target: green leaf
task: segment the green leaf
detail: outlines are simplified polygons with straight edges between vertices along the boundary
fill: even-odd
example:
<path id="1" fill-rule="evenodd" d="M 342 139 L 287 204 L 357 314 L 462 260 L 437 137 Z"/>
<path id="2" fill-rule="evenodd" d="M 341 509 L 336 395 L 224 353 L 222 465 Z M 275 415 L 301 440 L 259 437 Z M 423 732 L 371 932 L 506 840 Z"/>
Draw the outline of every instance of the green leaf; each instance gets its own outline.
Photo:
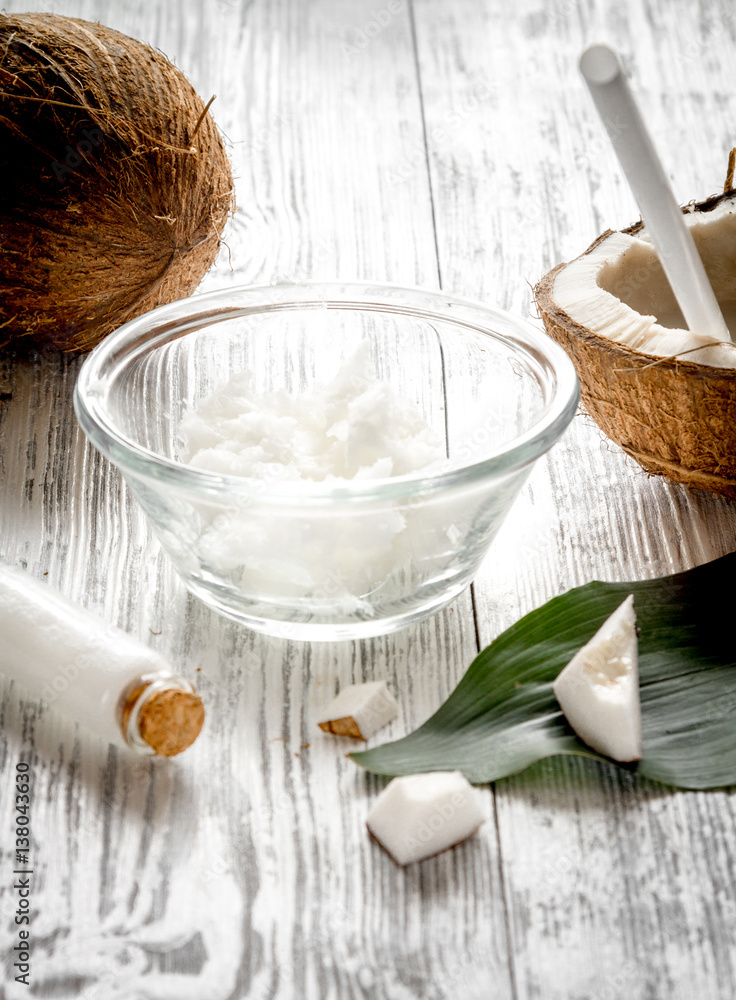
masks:
<path id="1" fill-rule="evenodd" d="M 609 761 L 582 743 L 568 726 L 552 693 L 552 682 L 578 649 L 587 642 L 627 595 L 633 593 L 639 634 L 639 662 L 644 756 L 636 765 L 617 765 L 671 785 L 694 790 L 736 784 L 736 595 L 733 582 L 736 571 L 736 552 L 687 572 L 652 580 L 623 583 L 592 582 L 563 594 L 522 618 L 477 656 L 454 692 L 429 721 L 403 739 L 349 756 L 373 773 L 391 776 L 437 770 L 461 770 L 471 782 L 482 783 L 509 776 L 548 756 L 574 754 Z"/>

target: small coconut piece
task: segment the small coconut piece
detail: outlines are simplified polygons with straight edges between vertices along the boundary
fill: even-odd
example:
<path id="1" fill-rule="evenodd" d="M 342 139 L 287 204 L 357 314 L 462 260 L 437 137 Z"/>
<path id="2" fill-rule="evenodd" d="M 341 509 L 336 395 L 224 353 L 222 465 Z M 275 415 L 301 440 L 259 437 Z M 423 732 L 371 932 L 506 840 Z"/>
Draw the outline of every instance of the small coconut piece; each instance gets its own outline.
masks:
<path id="1" fill-rule="evenodd" d="M 398 713 L 398 705 L 384 680 L 352 685 L 342 689 L 336 697 L 323 711 L 318 724 L 323 731 L 337 735 L 346 736 L 361 740 L 366 740 L 394 719 Z"/>
<path id="2" fill-rule="evenodd" d="M 433 856 L 464 841 L 477 831 L 484 819 L 475 791 L 460 771 L 452 772 L 433 772 L 394 778 L 378 797 L 367 818 L 367 829 L 398 864 L 404 865 Z"/>
<path id="3" fill-rule="evenodd" d="M 535 298 L 548 334 L 568 352 L 580 379 L 583 405 L 602 430 L 648 471 L 687 485 L 736 497 L 736 346 L 687 330 L 648 233 L 641 222 L 621 232 L 605 232 L 580 257 L 549 272 L 535 288 Z M 736 192 L 730 188 L 725 194 L 682 209 L 729 328 L 736 331 Z"/>
<path id="4" fill-rule="evenodd" d="M 638 648 L 632 595 L 630 595 L 604 623 L 588 643 L 583 646 L 558 676 L 553 686 L 553 691 L 567 720 L 579 737 L 593 749 L 618 761 L 625 762 L 641 759 L 642 753 L 641 716 L 638 671 Z"/>

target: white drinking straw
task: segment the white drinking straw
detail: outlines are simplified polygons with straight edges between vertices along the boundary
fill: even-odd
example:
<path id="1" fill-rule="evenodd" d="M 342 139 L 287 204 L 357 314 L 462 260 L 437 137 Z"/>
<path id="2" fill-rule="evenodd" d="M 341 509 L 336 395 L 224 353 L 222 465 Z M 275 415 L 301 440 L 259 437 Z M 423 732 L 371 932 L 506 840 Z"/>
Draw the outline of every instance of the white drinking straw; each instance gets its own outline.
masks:
<path id="1" fill-rule="evenodd" d="M 606 44 L 595 44 L 585 49 L 580 59 L 580 68 L 623 171 L 639 207 L 640 212 L 689 329 L 694 332 L 704 333 L 719 341 L 732 340 L 691 234 L 676 201 L 663 167 L 630 88 L 618 54 Z"/>

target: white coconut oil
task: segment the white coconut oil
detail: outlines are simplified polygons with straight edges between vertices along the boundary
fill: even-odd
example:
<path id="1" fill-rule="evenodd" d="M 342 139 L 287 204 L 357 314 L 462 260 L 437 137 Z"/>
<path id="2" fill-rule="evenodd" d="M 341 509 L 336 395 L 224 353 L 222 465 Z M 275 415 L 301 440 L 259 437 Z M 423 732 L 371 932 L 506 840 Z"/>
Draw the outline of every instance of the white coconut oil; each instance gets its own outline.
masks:
<path id="1" fill-rule="evenodd" d="M 431 432 L 417 404 L 400 396 L 389 383 L 379 380 L 370 363 L 367 340 L 362 343 L 328 384 L 318 384 L 302 394 L 293 395 L 284 390 L 262 394 L 255 392 L 249 372 L 236 375 L 185 418 L 181 426 L 187 441 L 186 463 L 208 471 L 274 481 L 346 482 L 436 471 L 445 463 L 445 441 Z"/>
<path id="2" fill-rule="evenodd" d="M 294 482 L 294 502 L 299 503 L 299 483 L 324 483 L 338 486 L 365 480 L 437 473 L 447 466 L 444 436 L 432 431 L 416 403 L 401 396 L 392 385 L 378 378 L 371 365 L 365 340 L 331 380 L 294 396 L 284 390 L 258 394 L 248 373 L 236 375 L 187 415 L 181 424 L 186 446 L 181 458 L 190 466 L 211 472 L 246 477 L 254 484 L 253 501 L 236 508 L 198 507 L 204 524 L 196 544 L 199 562 L 264 600 L 302 608 L 307 613 L 361 614 L 370 617 L 379 596 L 406 593 L 413 579 L 426 579 L 434 568 L 440 573 L 453 551 L 456 528 L 444 505 L 412 505 L 408 501 L 315 508 L 306 507 L 289 513 L 260 501 L 258 485 Z"/>

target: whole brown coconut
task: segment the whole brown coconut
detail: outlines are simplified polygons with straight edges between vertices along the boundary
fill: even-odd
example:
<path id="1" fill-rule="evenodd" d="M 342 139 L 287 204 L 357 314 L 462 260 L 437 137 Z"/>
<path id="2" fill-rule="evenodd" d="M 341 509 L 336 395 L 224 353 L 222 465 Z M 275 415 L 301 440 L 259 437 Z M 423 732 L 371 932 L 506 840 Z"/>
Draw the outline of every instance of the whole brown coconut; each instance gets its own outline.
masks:
<path id="1" fill-rule="evenodd" d="M 154 307 L 191 294 L 217 255 L 222 229 L 233 204 L 232 176 L 222 140 L 202 101 L 182 73 L 153 48 L 102 25 L 51 14 L 0 15 L 0 170 L 5 181 L 0 187 L 0 346 L 86 351 L 119 325 Z"/>
<path id="2" fill-rule="evenodd" d="M 679 357 L 663 357 L 632 348 L 593 331 L 564 310 L 555 299 L 555 278 L 567 264 L 561 264 L 544 276 L 535 288 L 535 298 L 547 332 L 570 355 L 580 380 L 583 406 L 603 431 L 650 473 L 661 475 L 679 483 L 736 498 L 736 368 L 716 367 Z M 685 207 L 684 213 L 695 213 L 699 222 L 719 206 L 735 213 L 734 190 L 729 185 L 724 195 Z M 734 266 L 734 247 L 719 260 L 708 262 L 700 250 L 717 294 L 720 290 L 714 278 L 719 270 L 732 274 Z M 596 240 L 582 257 L 592 252 L 612 234 L 609 230 Z M 633 236 L 640 232 L 643 224 L 638 223 L 622 232 Z M 732 210 L 723 201 L 734 202 Z"/>

